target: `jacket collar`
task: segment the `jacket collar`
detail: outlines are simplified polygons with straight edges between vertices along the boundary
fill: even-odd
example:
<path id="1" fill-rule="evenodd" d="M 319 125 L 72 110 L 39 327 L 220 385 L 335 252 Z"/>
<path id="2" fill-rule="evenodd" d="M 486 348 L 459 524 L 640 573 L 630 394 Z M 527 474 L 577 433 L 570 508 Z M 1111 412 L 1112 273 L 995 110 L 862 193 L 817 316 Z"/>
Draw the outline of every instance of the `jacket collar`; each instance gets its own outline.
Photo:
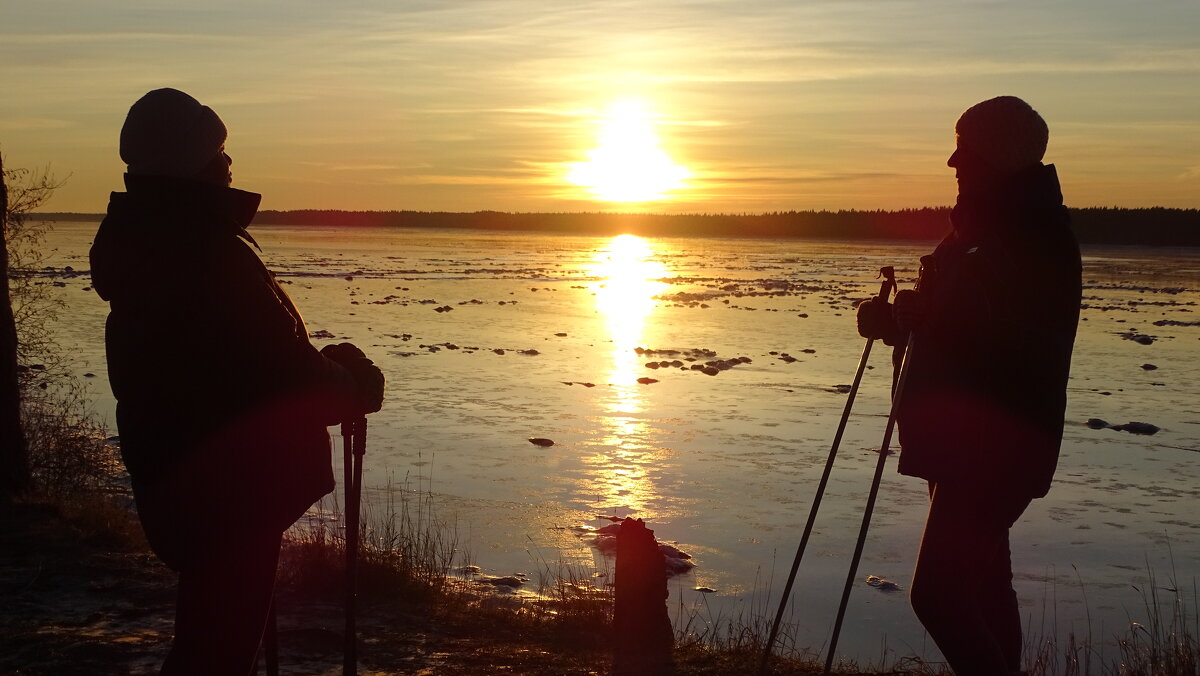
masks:
<path id="1" fill-rule="evenodd" d="M 1063 207 L 1063 198 L 1055 166 L 1040 163 L 998 182 L 980 194 L 960 195 L 951 213 L 951 219 L 955 236 L 962 241 L 976 243 L 981 239 L 1004 230 L 1013 230 L 1036 226 L 1045 222 L 1046 218 L 1038 216 Z"/>
<path id="2" fill-rule="evenodd" d="M 246 239 L 260 249 L 254 239 L 246 230 L 256 214 L 262 199 L 260 194 L 188 179 L 165 176 L 130 174 L 123 175 L 129 199 L 176 212 L 185 211 L 226 226 L 235 234 Z"/>

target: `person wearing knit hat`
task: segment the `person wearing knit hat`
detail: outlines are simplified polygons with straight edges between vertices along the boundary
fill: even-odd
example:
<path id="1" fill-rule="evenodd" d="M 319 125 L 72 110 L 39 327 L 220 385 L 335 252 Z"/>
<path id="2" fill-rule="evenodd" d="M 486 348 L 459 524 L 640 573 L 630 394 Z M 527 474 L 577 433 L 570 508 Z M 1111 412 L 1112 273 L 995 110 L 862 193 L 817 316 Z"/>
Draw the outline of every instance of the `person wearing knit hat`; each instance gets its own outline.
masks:
<path id="1" fill-rule="evenodd" d="M 1019 98 L 1004 95 L 969 107 L 955 125 L 956 149 L 947 161 L 959 182 L 958 197 L 950 215 L 950 231 L 931 255 L 922 257 L 918 289 L 899 292 L 893 304 L 875 299 L 858 306 L 859 334 L 895 345 L 895 362 L 908 372 L 895 405 L 901 445 L 899 472 L 929 481 L 931 504 L 909 592 L 914 611 L 956 674 L 999 676 L 1020 673 L 1022 634 L 1009 545 L 1010 530 L 1032 500 L 1047 495 L 1057 463 L 1064 425 L 1067 382 L 1081 299 L 1081 260 L 1054 166 L 1043 164 L 1049 129 L 1039 113 Z"/>
<path id="2" fill-rule="evenodd" d="M 972 106 L 963 113 L 955 125 L 956 140 L 959 148 L 954 155 L 964 152 L 973 153 L 997 173 L 1003 175 L 1011 174 L 1041 162 L 1047 149 L 1049 132 L 1046 122 L 1028 103 L 1014 96 L 1000 96 Z M 949 166 L 955 166 L 951 158 Z"/>
<path id="3" fill-rule="evenodd" d="M 227 136 L 227 128 L 219 116 L 211 109 L 184 92 L 169 87 L 147 92 L 130 109 L 120 132 L 119 153 L 131 174 L 172 176 L 182 178 L 190 178 L 199 174 L 222 152 Z"/>
<path id="4" fill-rule="evenodd" d="M 129 110 L 120 133 L 119 154 L 128 167 L 125 192 L 114 192 L 90 253 L 93 288 L 111 305 L 105 328 L 106 354 L 123 460 L 129 473 L 140 520 L 152 550 L 179 575 L 174 640 L 160 674 L 253 674 L 271 603 L 282 533 L 316 501 L 334 489 L 328 425 L 354 419 L 381 407 L 384 383 L 380 370 L 349 342 L 316 350 L 296 306 L 260 260 L 247 230 L 262 197 L 231 187 L 230 158 L 224 151 L 228 128 L 213 110 L 182 91 L 166 88 L 145 93 Z"/>

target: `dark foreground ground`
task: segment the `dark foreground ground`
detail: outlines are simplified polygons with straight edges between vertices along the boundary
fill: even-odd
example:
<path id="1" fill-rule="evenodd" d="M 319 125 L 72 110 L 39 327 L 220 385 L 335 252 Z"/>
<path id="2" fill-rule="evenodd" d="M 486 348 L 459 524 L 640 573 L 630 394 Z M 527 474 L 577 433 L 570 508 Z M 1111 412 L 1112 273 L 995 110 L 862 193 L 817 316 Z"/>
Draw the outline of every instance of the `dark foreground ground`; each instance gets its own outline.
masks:
<path id="1" fill-rule="evenodd" d="M 147 552 L 87 532 L 50 507 L 25 505 L 0 517 L 0 674 L 45 675 L 155 674 L 172 635 L 174 575 Z M 481 627 L 475 617 L 428 603 L 410 609 L 402 603 L 375 603 L 363 598 L 359 622 L 361 674 L 605 674 L 611 658 L 602 650 L 561 652 L 539 645 L 537 637 L 499 621 Z M 303 599 L 297 590 L 280 591 L 279 612 L 281 673 L 292 674 L 341 674 L 343 637 L 342 605 L 332 600 Z"/>
<path id="2" fill-rule="evenodd" d="M 11 676 L 134 674 L 156 674 L 172 635 L 174 574 L 144 549 L 134 524 L 118 523 L 129 515 L 99 513 L 90 507 L 78 511 L 39 504 L 0 507 L 0 674 Z M 521 616 L 521 611 L 489 610 L 434 595 L 416 602 L 362 598 L 359 616 L 360 674 L 484 675 L 488 674 L 571 675 L 610 674 L 612 640 L 605 630 L 576 630 L 571 637 Z M 281 674 L 342 674 L 343 616 L 340 600 L 286 586 L 278 592 Z M 676 651 L 677 674 L 715 675 L 753 673 L 753 655 L 721 653 L 694 647 Z M 772 673 L 809 673 L 794 663 Z"/>

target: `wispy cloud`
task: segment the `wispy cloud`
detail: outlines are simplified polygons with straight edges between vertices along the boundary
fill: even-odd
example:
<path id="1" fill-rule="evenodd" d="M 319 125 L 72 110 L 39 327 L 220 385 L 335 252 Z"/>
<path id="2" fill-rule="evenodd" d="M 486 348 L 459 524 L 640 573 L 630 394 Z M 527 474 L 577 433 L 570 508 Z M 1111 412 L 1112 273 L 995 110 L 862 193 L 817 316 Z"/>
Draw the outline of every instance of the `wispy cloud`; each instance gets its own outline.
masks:
<path id="1" fill-rule="evenodd" d="M 637 96 L 653 103 L 655 128 L 670 155 L 694 169 L 692 201 L 714 196 L 738 207 L 786 203 L 790 191 L 796 207 L 843 198 L 904 206 L 940 197 L 950 125 L 966 104 L 1004 92 L 1026 96 L 1052 120 L 1052 148 L 1063 172 L 1110 187 L 1132 168 L 1164 184 L 1181 185 L 1177 201 L 1186 201 L 1179 166 L 1191 166 L 1188 143 L 1163 140 L 1194 138 L 1200 68 L 1200 4 L 1184 0 L 1060 0 L 786 0 L 548 3 L 531 0 L 365 0 L 353 3 L 211 0 L 201 6 L 138 0 L 47 0 L 5 5 L 0 41 L 0 127 L 7 152 L 63 166 L 111 171 L 116 131 L 131 101 L 154 86 L 178 86 L 196 95 L 227 118 L 245 179 L 260 175 L 277 200 L 304 202 L 327 194 L 353 208 L 401 208 L 399 201 L 441 200 L 468 208 L 507 207 L 554 190 L 564 164 L 578 160 L 594 141 L 596 116 L 616 97 Z M 64 209 L 104 199 L 95 176 L 63 188 Z M 1137 204 L 1143 185 L 1131 177 L 1123 201 Z M 329 186 L 330 193 L 313 193 L 313 180 Z"/>
<path id="2" fill-rule="evenodd" d="M 78 48 L 90 45 L 105 45 L 156 42 L 175 44 L 182 42 L 187 43 L 235 45 L 244 39 L 238 36 L 227 34 L 199 34 L 187 31 L 166 32 L 158 31 L 115 31 L 111 32 L 61 32 L 18 34 L 5 34 L 5 42 L 8 46 L 16 48 L 25 48 L 41 46 Z"/>
<path id="3" fill-rule="evenodd" d="M 73 126 L 73 121 L 51 118 L 32 118 L 25 118 L 0 119 L 0 131 L 39 131 L 58 130 Z"/>

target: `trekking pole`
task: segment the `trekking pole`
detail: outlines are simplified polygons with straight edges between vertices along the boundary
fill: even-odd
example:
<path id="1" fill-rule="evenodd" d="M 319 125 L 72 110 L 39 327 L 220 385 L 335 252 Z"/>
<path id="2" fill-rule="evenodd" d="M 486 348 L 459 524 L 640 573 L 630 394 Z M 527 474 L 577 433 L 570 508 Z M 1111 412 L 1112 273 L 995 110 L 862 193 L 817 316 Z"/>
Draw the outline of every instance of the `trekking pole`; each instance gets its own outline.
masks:
<path id="1" fill-rule="evenodd" d="M 276 609 L 276 599 L 273 591 L 268 617 L 266 634 L 264 638 L 264 645 L 266 676 L 279 676 L 278 647 L 278 631 Z"/>
<path id="2" fill-rule="evenodd" d="M 359 543 L 359 518 L 361 494 L 362 461 L 365 454 L 366 434 L 366 418 L 362 417 L 356 420 L 342 423 L 341 430 L 343 439 L 345 508 L 346 512 L 346 565 L 345 636 L 343 676 L 357 676 L 357 665 L 356 611 L 357 589 L 356 580 Z"/>
<path id="3" fill-rule="evenodd" d="M 831 447 L 798 548 L 796 552 L 771 630 L 759 664 L 758 675 L 763 676 L 766 672 L 767 666 L 792 589 L 799 566 L 804 555 L 841 441 L 862 377 L 868 362 L 874 339 L 868 337 L 840 420 Z M 879 276 L 883 278 L 877 298 L 886 302 L 896 285 L 893 266 L 880 268 Z"/>
<path id="4" fill-rule="evenodd" d="M 828 676 L 831 672 L 841 628 L 853 583 L 855 579 L 867 536 L 887 457 L 899 407 L 909 370 L 911 352 L 914 344 L 913 333 L 910 329 L 898 378 L 893 391 L 889 415 L 880 449 L 871 487 L 865 509 L 858 539 L 844 587 L 829 646 L 823 674 Z M 920 276 L 914 288 L 920 289 Z M 923 272 L 926 259 L 931 257 L 922 257 Z"/>

